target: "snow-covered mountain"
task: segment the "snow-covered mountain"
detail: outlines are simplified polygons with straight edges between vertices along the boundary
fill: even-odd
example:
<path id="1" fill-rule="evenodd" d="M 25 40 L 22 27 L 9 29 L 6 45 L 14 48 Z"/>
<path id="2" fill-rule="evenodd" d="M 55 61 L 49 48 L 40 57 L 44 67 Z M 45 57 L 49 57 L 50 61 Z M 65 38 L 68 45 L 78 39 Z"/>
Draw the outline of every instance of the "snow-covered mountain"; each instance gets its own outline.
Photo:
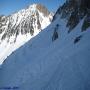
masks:
<path id="1" fill-rule="evenodd" d="M 34 4 L 29 6 L 25 9 L 23 9 L 11 15 L 7 16 L 0 16 L 0 64 L 5 60 L 8 55 L 10 55 L 10 53 L 18 48 L 33 37 L 37 35 L 38 33 L 49 25 L 52 19 L 52 15 L 47 9 L 47 8 L 40 4 Z"/>
<path id="2" fill-rule="evenodd" d="M 56 13 L 53 19 L 53 22 L 45 29 L 36 36 L 9 56 L 2 65 L 0 69 L 0 85 L 1 89 L 6 88 L 11 88 L 11 89 L 15 88 L 21 90 L 90 90 L 90 44 L 89 40 L 90 36 L 90 7 L 87 6 L 90 6 L 89 0 L 67 0 L 62 7 L 59 8 Z M 85 8 L 81 8 L 82 4 Z M 73 16 L 74 12 L 77 15 Z M 78 4 L 79 1 L 79 6 Z M 85 2 L 84 4 L 82 3 Z"/>

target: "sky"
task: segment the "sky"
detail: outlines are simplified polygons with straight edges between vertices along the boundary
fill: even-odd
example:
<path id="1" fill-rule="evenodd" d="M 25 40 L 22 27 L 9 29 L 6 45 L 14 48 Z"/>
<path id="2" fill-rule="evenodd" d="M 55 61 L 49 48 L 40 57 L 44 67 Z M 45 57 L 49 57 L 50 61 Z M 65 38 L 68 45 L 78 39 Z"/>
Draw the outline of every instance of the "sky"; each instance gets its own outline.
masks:
<path id="1" fill-rule="evenodd" d="M 47 7 L 48 10 L 54 12 L 58 9 L 58 7 L 62 5 L 65 1 L 66 0 L 0 0 L 0 15 L 9 15 L 22 9 L 34 3 L 39 3 Z"/>

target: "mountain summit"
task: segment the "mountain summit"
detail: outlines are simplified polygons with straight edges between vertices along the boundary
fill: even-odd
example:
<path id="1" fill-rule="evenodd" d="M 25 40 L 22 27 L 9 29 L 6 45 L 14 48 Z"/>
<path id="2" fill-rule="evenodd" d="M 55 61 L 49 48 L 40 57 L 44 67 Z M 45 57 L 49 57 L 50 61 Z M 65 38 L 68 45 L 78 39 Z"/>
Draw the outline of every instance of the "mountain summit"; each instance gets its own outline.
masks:
<path id="1" fill-rule="evenodd" d="M 14 50 L 22 45 L 33 37 L 37 35 L 38 33 L 49 25 L 52 19 L 52 15 L 47 9 L 47 8 L 40 4 L 35 4 L 28 6 L 28 7 L 17 12 L 8 16 L 0 16 L 0 62 L 5 59 L 5 56 L 6 58 L 8 54 L 9 55 L 13 50 L 14 48 Z"/>
<path id="2" fill-rule="evenodd" d="M 38 32 L 46 27 L 51 21 L 52 17 L 50 13 L 45 7 L 40 4 L 34 4 L 32 5 L 31 5 L 27 8 L 19 11 L 19 12 L 13 14 L 6 17 L 7 16 L 1 16 L 0 19 L 0 30 L 1 40 L 3 40 L 7 38 L 8 39 L 8 43 L 9 41 L 12 36 L 15 37 L 15 42 L 17 37 L 19 34 L 25 35 L 24 34 L 30 33 L 31 36 L 35 34 L 37 32 Z"/>

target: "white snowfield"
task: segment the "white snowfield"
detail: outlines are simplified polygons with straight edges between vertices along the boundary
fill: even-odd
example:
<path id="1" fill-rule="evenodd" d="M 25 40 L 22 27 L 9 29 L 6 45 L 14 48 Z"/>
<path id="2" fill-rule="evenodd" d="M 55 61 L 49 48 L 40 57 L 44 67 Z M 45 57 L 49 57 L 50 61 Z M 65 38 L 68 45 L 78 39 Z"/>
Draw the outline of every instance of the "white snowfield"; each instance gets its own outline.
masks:
<path id="1" fill-rule="evenodd" d="M 7 30 L 9 21 L 12 22 L 12 27 L 11 27 L 12 29 L 14 25 L 16 27 L 20 24 L 24 24 L 22 23 L 25 19 L 28 23 L 30 22 L 29 18 L 33 15 L 35 14 L 36 15 L 36 12 L 38 12 L 39 16 L 39 20 L 41 25 L 41 29 L 39 30 L 37 25 L 37 16 L 35 16 L 34 17 L 36 20 L 36 22 L 34 24 L 34 35 L 33 36 L 29 35 L 31 34 L 29 33 L 22 35 L 20 31 L 19 36 L 18 34 L 17 38 L 16 37 L 16 35 L 12 35 L 14 36 L 10 37 L 9 42 L 7 42 L 8 38 L 6 38 L 6 39 L 2 41 L 1 39 L 4 32 L 1 34 L 0 35 L 0 66 L 8 56 L 17 49 L 21 46 L 23 45 L 33 37 L 37 35 L 40 31 L 47 27 L 51 22 L 50 20 L 52 20 L 52 15 L 51 14 L 48 16 L 47 17 L 41 12 L 36 8 L 37 4 L 32 4 L 34 5 L 30 5 L 28 8 L 20 10 L 19 12 L 13 14 L 8 18 L 8 22 L 6 23 L 5 30 Z M 16 43 L 15 41 L 14 43 L 15 37 L 16 39 Z M 20 30 L 21 31 L 21 29 L 22 28 L 19 28 Z"/>
<path id="2" fill-rule="evenodd" d="M 81 32 L 81 26 L 83 22 L 83 19 L 72 32 L 68 34 L 68 28 L 66 28 L 66 20 L 62 19 L 58 16 L 58 18 L 49 26 L 44 30 L 40 32 L 37 36 L 33 38 L 28 42 L 24 45 L 11 54 L 5 61 L 3 65 L 1 66 L 0 71 L 0 88 L 5 87 L 18 87 L 17 90 L 90 90 L 90 41 L 90 28 L 84 32 Z M 57 24 L 59 24 L 58 32 L 59 38 L 56 40 L 52 42 L 52 38 L 54 30 Z M 74 41 L 79 35 L 82 35 L 81 39 L 75 44 L 74 45 Z"/>

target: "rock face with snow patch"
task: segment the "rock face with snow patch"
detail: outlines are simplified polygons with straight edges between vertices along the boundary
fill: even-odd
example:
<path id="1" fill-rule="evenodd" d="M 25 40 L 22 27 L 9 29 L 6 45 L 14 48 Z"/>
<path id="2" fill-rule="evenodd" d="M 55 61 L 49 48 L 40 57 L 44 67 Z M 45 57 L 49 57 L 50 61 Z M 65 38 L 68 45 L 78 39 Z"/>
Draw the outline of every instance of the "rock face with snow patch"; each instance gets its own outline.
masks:
<path id="1" fill-rule="evenodd" d="M 90 28 L 90 18 L 89 20 L 90 16 L 90 1 L 88 0 L 66 0 L 66 1 L 63 6 L 58 9 L 55 16 L 54 17 L 55 20 L 56 15 L 59 14 L 61 15 L 61 18 L 66 18 L 67 20 L 67 25 L 65 25 L 69 28 L 68 32 L 71 32 L 78 24 L 85 16 L 85 20 L 83 26 L 82 24 L 82 28 L 81 31 L 85 31 L 89 26 Z"/>

